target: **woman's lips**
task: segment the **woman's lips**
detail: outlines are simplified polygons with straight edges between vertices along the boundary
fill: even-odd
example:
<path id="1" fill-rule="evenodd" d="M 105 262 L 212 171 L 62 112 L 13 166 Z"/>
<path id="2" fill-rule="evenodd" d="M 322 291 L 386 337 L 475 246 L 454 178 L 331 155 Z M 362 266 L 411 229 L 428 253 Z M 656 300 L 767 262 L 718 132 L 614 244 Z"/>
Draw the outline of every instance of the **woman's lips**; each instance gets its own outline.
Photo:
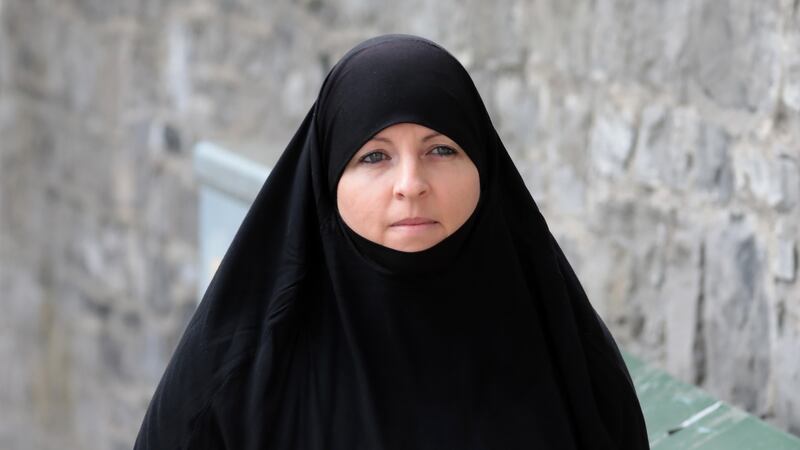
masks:
<path id="1" fill-rule="evenodd" d="M 419 217 L 413 217 L 411 218 L 407 218 L 394 223 L 390 226 L 396 227 L 394 226 L 413 226 L 411 227 L 420 226 L 435 224 L 437 222 L 429 218 Z"/>

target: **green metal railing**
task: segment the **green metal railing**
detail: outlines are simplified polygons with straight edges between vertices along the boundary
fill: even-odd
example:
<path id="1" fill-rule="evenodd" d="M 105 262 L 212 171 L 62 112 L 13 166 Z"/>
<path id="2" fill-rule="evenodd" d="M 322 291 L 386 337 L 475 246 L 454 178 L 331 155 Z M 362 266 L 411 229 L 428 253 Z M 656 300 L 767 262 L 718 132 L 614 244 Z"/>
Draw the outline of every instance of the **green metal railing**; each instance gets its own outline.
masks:
<path id="1" fill-rule="evenodd" d="M 629 354 L 622 352 L 633 379 L 646 421 L 650 443 L 653 450 L 680 449 L 762 450 L 800 450 L 800 438 L 784 432 L 736 407 L 726 404 L 697 387 L 678 380 L 663 371 L 648 365 Z"/>

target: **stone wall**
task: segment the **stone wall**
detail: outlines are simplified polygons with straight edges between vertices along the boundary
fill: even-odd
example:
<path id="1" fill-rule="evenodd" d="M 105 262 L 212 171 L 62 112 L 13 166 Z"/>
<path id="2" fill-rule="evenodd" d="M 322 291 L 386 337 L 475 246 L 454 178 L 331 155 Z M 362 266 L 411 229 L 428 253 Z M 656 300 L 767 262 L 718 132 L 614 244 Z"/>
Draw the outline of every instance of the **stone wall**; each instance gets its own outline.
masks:
<path id="1" fill-rule="evenodd" d="M 268 165 L 278 157 L 310 105 L 329 66 L 356 42 L 379 33 L 406 32 L 429 37 L 451 50 L 470 69 L 502 137 L 596 307 L 626 349 L 794 433 L 800 433 L 800 305 L 797 259 L 800 224 L 800 13 L 794 0 L 738 0 L 450 1 L 424 2 L 200 0 L 0 0 L 0 327 L 0 449 L 130 449 L 151 393 L 196 303 L 197 186 L 191 168 L 191 148 L 198 139 L 212 139 Z"/>

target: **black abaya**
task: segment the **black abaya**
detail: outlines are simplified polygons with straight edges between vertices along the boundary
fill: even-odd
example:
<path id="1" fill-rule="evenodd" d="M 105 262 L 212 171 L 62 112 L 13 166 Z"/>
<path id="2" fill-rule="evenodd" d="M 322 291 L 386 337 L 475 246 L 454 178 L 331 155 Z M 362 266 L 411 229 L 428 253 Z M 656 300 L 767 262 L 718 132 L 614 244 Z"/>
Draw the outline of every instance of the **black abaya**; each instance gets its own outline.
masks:
<path id="1" fill-rule="evenodd" d="M 180 342 L 153 397 L 136 442 L 136 449 L 498 449 L 648 449 L 645 425 L 633 385 L 613 338 L 596 314 L 507 153 L 467 72 L 447 51 L 426 39 L 405 35 L 385 35 L 365 41 L 348 52 L 330 71 L 314 104 L 256 198 Z M 344 224 L 336 209 L 336 185 L 346 163 L 365 141 L 388 125 L 411 121 L 441 132 L 459 144 L 478 168 L 481 184 L 479 204 L 465 225 L 430 249 L 409 253 L 389 249 L 360 237 Z"/>

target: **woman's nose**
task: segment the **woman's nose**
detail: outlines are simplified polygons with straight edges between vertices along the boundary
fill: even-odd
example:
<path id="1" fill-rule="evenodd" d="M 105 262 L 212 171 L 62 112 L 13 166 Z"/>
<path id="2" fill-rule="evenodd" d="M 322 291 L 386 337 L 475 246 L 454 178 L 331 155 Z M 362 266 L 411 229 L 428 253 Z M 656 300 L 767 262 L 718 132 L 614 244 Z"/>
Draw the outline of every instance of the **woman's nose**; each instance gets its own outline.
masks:
<path id="1" fill-rule="evenodd" d="M 429 185 L 425 175 L 418 161 L 409 161 L 401 165 L 400 172 L 396 181 L 394 192 L 396 198 L 410 198 L 423 196 L 429 191 Z"/>

